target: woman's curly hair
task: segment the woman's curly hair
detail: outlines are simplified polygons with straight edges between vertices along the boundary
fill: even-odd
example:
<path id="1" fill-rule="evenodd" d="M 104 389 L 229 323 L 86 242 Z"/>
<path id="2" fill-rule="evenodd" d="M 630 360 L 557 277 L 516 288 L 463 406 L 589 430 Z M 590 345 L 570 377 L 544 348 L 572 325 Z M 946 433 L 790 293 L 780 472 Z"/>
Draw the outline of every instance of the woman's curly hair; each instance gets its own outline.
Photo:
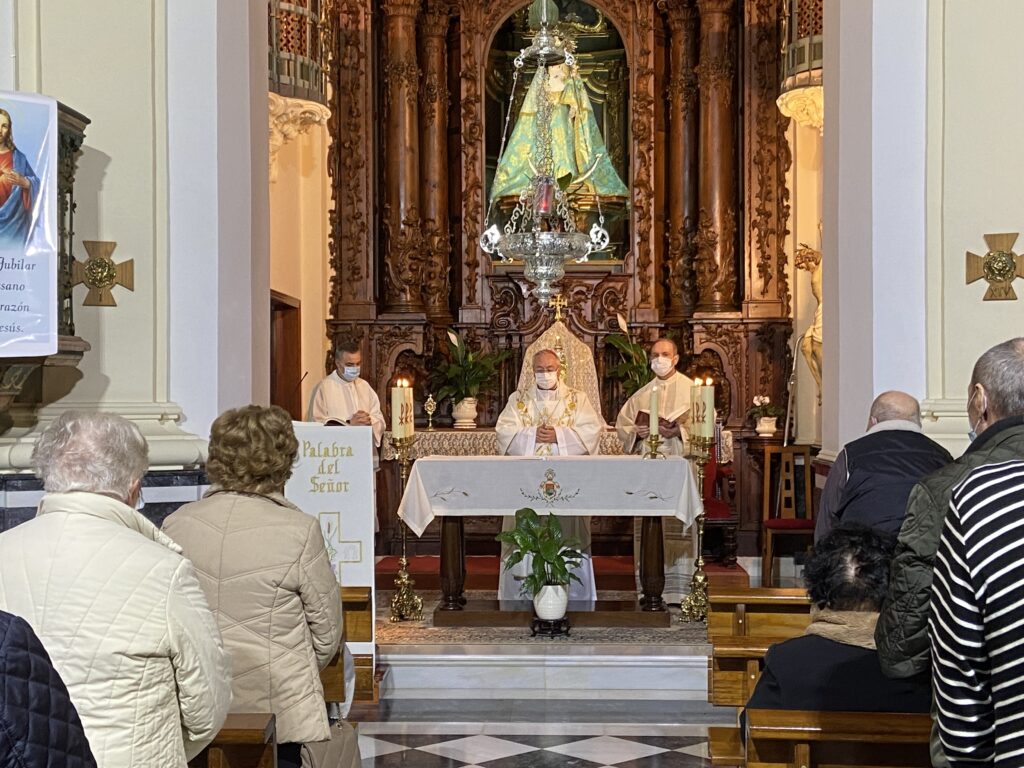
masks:
<path id="1" fill-rule="evenodd" d="M 816 545 L 812 556 L 805 566 L 804 577 L 809 597 L 817 608 L 841 611 L 876 611 L 880 609 L 888 589 L 890 567 L 895 541 L 892 536 L 864 526 L 849 525 L 836 528 Z"/>
<path id="2" fill-rule="evenodd" d="M 292 471 L 298 452 L 298 441 L 295 435 L 290 415 L 278 406 L 267 407 L 249 405 L 222 413 L 213 423 L 206 469 L 210 481 L 226 490 L 259 493 L 281 492 Z"/>

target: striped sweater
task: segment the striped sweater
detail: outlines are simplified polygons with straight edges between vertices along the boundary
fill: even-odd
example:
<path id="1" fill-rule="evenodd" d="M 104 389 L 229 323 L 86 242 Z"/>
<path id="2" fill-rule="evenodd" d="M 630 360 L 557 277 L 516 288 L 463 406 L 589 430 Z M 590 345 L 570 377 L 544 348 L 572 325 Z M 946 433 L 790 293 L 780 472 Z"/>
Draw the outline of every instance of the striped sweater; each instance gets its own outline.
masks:
<path id="1" fill-rule="evenodd" d="M 936 557 L 929 626 L 938 727 L 945 753 L 952 766 L 1024 766 L 1024 461 L 1012 461 L 978 467 L 954 489 Z"/>

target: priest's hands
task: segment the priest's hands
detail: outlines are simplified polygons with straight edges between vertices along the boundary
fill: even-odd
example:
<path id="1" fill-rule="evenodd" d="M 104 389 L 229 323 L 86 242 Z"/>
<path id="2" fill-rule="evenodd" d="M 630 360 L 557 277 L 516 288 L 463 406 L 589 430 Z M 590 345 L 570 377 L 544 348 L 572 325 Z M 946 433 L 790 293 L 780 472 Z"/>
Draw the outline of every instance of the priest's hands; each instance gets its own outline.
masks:
<path id="1" fill-rule="evenodd" d="M 352 414 L 349 420 L 349 424 L 353 426 L 371 426 L 371 419 L 369 414 L 366 411 L 360 410 Z"/>
<path id="2" fill-rule="evenodd" d="M 635 428 L 637 436 L 641 439 L 647 439 L 650 435 L 650 429 L 648 424 L 644 423 L 643 424 L 637 423 Z"/>
<path id="3" fill-rule="evenodd" d="M 550 444 L 557 443 L 557 435 L 555 427 L 543 425 L 536 428 L 536 442 L 539 443 Z"/>
<path id="4" fill-rule="evenodd" d="M 661 438 L 666 439 L 677 438 L 681 435 L 679 422 L 670 421 L 663 419 L 659 419 L 659 434 Z"/>

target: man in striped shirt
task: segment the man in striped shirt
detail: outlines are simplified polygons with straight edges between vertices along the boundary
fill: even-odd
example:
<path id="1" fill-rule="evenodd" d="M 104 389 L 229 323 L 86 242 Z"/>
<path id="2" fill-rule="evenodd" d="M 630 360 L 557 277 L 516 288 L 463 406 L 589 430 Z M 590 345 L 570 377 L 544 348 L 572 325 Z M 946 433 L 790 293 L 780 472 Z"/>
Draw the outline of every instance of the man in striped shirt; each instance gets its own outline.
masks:
<path id="1" fill-rule="evenodd" d="M 1020 590 L 1024 579 L 1024 461 L 1016 460 L 977 467 L 953 492 L 936 559 L 929 624 L 938 728 L 945 754 L 951 766 L 971 765 L 1024 766 L 1024 593 Z"/>

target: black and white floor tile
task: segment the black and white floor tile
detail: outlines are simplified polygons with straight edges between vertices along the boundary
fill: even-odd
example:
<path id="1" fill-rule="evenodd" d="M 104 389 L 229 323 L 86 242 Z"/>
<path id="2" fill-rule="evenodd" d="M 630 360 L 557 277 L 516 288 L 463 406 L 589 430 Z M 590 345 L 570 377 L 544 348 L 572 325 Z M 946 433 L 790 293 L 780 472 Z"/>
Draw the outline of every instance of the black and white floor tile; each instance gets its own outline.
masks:
<path id="1" fill-rule="evenodd" d="M 360 735 L 360 746 L 363 768 L 394 768 L 400 766 L 416 768 L 610 768 L 704 768 L 708 765 L 706 736 L 573 735 L 397 734 Z"/>

